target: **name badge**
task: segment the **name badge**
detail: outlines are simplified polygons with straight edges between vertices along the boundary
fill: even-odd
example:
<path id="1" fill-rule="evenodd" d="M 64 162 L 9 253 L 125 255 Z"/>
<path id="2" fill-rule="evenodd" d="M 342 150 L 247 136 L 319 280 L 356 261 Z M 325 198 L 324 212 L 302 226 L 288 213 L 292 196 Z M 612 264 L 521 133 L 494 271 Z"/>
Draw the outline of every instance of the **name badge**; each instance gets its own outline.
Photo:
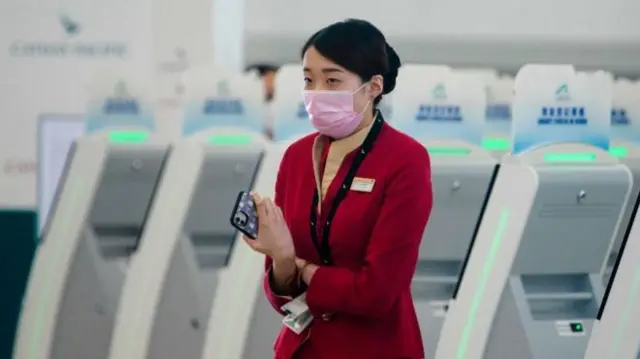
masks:
<path id="1" fill-rule="evenodd" d="M 286 315 L 282 322 L 287 327 L 295 333 L 300 334 L 311 324 L 313 317 L 306 303 L 306 296 L 304 292 L 303 294 L 281 307 L 281 309 Z"/>
<path id="2" fill-rule="evenodd" d="M 373 189 L 375 184 L 375 179 L 363 178 L 359 177 L 355 177 L 353 181 L 350 189 L 353 191 L 370 193 Z"/>

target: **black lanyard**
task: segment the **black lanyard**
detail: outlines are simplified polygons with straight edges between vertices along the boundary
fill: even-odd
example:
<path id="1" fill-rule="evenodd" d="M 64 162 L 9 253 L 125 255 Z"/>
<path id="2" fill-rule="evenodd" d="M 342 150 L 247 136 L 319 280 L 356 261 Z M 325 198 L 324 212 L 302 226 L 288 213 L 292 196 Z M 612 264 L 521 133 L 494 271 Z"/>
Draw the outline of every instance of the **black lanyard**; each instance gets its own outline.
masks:
<path id="1" fill-rule="evenodd" d="M 324 265 L 332 265 L 332 260 L 331 251 L 329 245 L 329 238 L 331 223 L 341 202 L 345 198 L 351 187 L 353 181 L 360 166 L 375 142 L 382 127 L 384 121 L 381 115 L 377 114 L 373 124 L 367 136 L 354 158 L 347 174 L 332 203 L 325 221 L 322 233 L 322 242 L 318 241 L 317 218 L 319 196 L 317 188 L 314 189 L 313 199 L 311 208 L 310 223 L 310 229 L 312 241 L 318 252 Z"/>

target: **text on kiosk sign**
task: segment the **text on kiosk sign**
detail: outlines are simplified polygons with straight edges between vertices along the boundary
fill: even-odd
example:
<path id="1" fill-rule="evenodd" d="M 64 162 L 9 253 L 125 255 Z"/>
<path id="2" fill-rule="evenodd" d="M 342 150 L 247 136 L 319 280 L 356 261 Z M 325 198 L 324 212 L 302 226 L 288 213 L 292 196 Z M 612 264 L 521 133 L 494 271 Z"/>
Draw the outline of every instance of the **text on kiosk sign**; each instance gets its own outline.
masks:
<path id="1" fill-rule="evenodd" d="M 103 113 L 110 115 L 139 115 L 139 105 L 137 100 L 133 98 L 107 98 L 103 105 Z"/>
<path id="2" fill-rule="evenodd" d="M 238 99 L 229 99 L 209 98 L 204 101 L 202 112 L 207 115 L 244 115 L 244 106 L 242 100 Z"/>
<path id="3" fill-rule="evenodd" d="M 584 107 L 542 107 L 540 116 L 537 121 L 538 125 L 587 125 L 588 121 Z"/>
<path id="4" fill-rule="evenodd" d="M 463 118 L 461 114 L 460 106 L 450 105 L 420 105 L 417 113 L 415 119 L 419 121 L 434 121 L 457 122 L 461 122 Z"/>

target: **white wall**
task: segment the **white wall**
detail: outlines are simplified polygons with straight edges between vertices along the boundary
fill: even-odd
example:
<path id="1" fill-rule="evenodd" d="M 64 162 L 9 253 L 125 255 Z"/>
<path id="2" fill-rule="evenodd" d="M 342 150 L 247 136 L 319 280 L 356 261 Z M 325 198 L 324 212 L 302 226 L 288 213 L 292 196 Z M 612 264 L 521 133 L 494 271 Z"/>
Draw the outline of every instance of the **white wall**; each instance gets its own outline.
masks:
<path id="1" fill-rule="evenodd" d="M 37 128 L 42 118 L 52 115 L 62 118 L 83 113 L 88 96 L 88 85 L 97 71 L 114 66 L 137 66 L 146 69 L 152 61 L 151 0 L 2 0 L 0 6 L 0 114 L 0 207 L 34 207 L 36 203 L 36 170 Z"/>
<path id="2" fill-rule="evenodd" d="M 248 0 L 247 29 L 249 33 L 269 32 L 285 34 L 301 31 L 311 32 L 332 22 L 349 17 L 362 18 L 372 21 L 390 36 L 432 36 L 436 35 L 459 36 L 556 37 L 592 40 L 603 38 L 615 40 L 627 38 L 640 39 L 640 24 L 637 20 L 640 9 L 640 2 L 633 0 L 451 0 L 444 1 L 424 0 L 327 0 L 312 3 L 293 0 Z"/>
<path id="3" fill-rule="evenodd" d="M 640 22 L 636 19 L 640 11 L 640 0 L 448 0 L 444 1 L 426 0 L 328 0 L 309 3 L 295 0 L 247 0 L 247 36 L 249 40 L 247 50 L 248 62 L 257 61 L 261 58 L 277 62 L 296 61 L 301 43 L 315 31 L 333 22 L 349 17 L 364 18 L 379 26 L 405 59 L 412 62 L 446 62 L 463 65 L 483 65 L 486 61 L 513 71 L 524 61 L 571 61 L 588 66 L 608 66 L 624 73 L 639 67 L 630 57 L 640 55 Z M 275 46 L 278 37 L 283 46 Z"/>
<path id="4" fill-rule="evenodd" d="M 190 0 L 186 1 L 168 0 L 153 0 L 153 38 L 154 68 L 156 75 L 158 96 L 157 111 L 157 123 L 163 133 L 180 133 L 181 128 L 179 107 L 183 89 L 181 76 L 184 71 L 191 67 L 209 63 L 213 60 L 213 52 L 211 28 L 212 0 Z"/>

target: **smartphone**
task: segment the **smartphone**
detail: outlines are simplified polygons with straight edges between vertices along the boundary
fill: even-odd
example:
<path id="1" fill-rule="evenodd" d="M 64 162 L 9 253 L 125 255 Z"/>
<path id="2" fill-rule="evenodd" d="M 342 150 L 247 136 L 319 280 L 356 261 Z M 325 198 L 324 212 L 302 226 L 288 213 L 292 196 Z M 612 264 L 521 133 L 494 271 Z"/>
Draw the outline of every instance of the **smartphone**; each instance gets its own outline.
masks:
<path id="1" fill-rule="evenodd" d="M 257 239 L 258 233 L 258 216 L 254 200 L 250 193 L 245 191 L 241 191 L 238 196 L 230 218 L 231 225 L 246 236 L 252 239 Z"/>

